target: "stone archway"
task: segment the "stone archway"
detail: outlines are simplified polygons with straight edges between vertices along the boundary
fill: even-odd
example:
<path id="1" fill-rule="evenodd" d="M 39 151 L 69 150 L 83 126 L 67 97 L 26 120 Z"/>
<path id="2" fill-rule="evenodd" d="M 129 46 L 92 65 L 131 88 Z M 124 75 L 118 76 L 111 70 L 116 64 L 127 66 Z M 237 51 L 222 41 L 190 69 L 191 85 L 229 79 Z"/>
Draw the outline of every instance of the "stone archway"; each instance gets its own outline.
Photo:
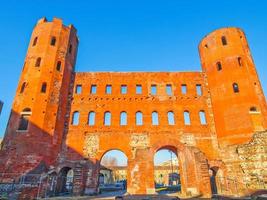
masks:
<path id="1" fill-rule="evenodd" d="M 127 171 L 128 159 L 124 152 L 120 150 L 115 149 L 111 149 L 111 150 L 106 151 L 102 156 L 99 163 L 98 184 L 99 189 L 98 190 L 102 193 L 106 193 L 110 191 L 111 190 L 119 194 L 125 193 L 127 186 Z M 105 177 L 109 180 L 108 183 L 103 182 L 105 183 L 100 184 L 101 182 L 101 178 L 106 178 L 104 177 L 109 175 L 111 177 Z"/>
<path id="2" fill-rule="evenodd" d="M 197 148 L 196 147 L 186 146 L 182 144 L 177 140 L 173 139 L 169 139 L 168 141 L 160 141 L 156 143 L 152 146 L 152 153 L 154 154 L 161 149 L 164 148 L 170 149 L 178 155 L 179 164 L 179 168 L 181 184 L 181 192 L 183 196 L 189 196 L 205 194 L 204 198 L 205 197 L 211 197 L 211 192 L 209 174 L 209 169 L 207 159 L 204 153 Z"/>
<path id="3" fill-rule="evenodd" d="M 73 178 L 74 172 L 72 168 L 68 167 L 65 167 L 61 168 L 58 174 L 57 180 L 56 191 L 57 194 L 69 194 L 73 192 Z"/>
<path id="4" fill-rule="evenodd" d="M 227 171 L 225 163 L 220 160 L 212 160 L 210 161 L 209 162 L 209 168 L 210 176 L 211 182 L 210 180 L 212 194 L 222 194 L 224 190 L 227 190 L 228 184 L 229 184 L 226 177 L 227 177 Z"/>
<path id="5" fill-rule="evenodd" d="M 155 189 L 157 193 L 167 194 L 168 193 L 180 192 L 181 188 L 180 174 L 179 170 L 179 166 L 177 150 L 173 147 L 163 147 L 156 152 L 154 156 L 154 175 Z"/>
<path id="6" fill-rule="evenodd" d="M 212 194 L 218 194 L 218 190 L 216 181 L 216 177 L 218 169 L 219 168 L 213 167 L 215 168 L 210 168 L 209 170 L 210 178 L 211 190 Z"/>
<path id="7" fill-rule="evenodd" d="M 172 150 L 178 156 L 180 165 L 179 167 L 181 186 L 181 192 L 183 196 L 204 195 L 203 197 L 211 197 L 211 192 L 209 174 L 209 167 L 205 154 L 195 147 L 183 145 L 177 138 L 172 137 L 168 137 L 161 139 L 153 135 L 146 133 L 130 134 L 132 136 L 120 135 L 120 140 L 112 140 L 111 136 L 107 134 L 103 135 L 97 139 L 97 148 L 94 148 L 94 153 L 90 153 L 90 160 L 92 164 L 88 169 L 87 178 L 85 186 L 85 194 L 89 194 L 97 191 L 98 185 L 98 176 L 100 169 L 100 163 L 101 159 L 105 153 L 111 150 L 120 150 L 128 157 L 127 176 L 127 192 L 130 194 L 155 194 L 154 175 L 154 155 L 159 149 L 166 148 Z"/>

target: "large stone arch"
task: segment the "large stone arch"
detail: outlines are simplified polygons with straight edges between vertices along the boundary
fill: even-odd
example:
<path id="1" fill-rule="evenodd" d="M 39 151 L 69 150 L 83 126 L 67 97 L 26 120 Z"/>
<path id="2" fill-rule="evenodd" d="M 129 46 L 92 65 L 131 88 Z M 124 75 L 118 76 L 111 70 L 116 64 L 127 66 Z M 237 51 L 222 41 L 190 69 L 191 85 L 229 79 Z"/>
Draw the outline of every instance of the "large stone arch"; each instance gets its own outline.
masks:
<path id="1" fill-rule="evenodd" d="M 211 190 L 215 195 L 215 192 L 219 194 L 225 189 L 223 188 L 227 188 L 227 170 L 226 166 L 224 162 L 220 160 L 211 160 L 210 162 L 209 160 L 209 165 L 211 181 Z M 214 190 L 216 187 L 216 191 Z"/>
<path id="2" fill-rule="evenodd" d="M 99 178 L 98 176 L 100 172 L 100 163 L 103 156 L 108 152 L 112 150 L 118 150 L 124 153 L 127 158 L 129 164 L 129 159 L 133 158 L 130 144 L 129 146 L 130 139 L 129 135 L 126 135 L 122 133 L 118 132 L 117 137 L 121 139 L 114 138 L 113 134 L 106 133 L 100 134 L 92 134 L 87 136 L 88 138 L 88 143 L 84 144 L 90 147 L 88 148 L 85 146 L 84 148 L 88 156 L 89 161 L 90 159 L 90 164 L 87 169 L 87 177 L 85 183 L 85 194 L 90 194 L 99 192 L 99 186 L 98 188 L 99 182 Z M 127 177 L 129 177 L 130 172 L 127 166 Z"/>
<path id="3" fill-rule="evenodd" d="M 207 197 L 211 196 L 208 161 L 204 153 L 196 147 L 188 146 L 182 144 L 178 139 L 169 138 L 165 140 L 160 140 L 155 142 L 151 145 L 151 149 L 150 151 L 153 155 L 162 148 L 171 150 L 177 154 L 179 162 L 179 168 L 181 183 L 181 191 L 183 195 L 188 196 L 199 194 L 203 194 Z"/>
<path id="4" fill-rule="evenodd" d="M 106 150 L 102 153 L 101 154 L 101 155 L 98 162 L 97 161 L 98 169 L 98 177 L 99 178 L 101 165 L 101 162 L 104 156 L 108 153 L 114 150 L 120 151 L 120 152 L 124 154 L 124 155 L 127 159 L 127 175 L 128 173 L 128 161 L 130 154 L 129 156 L 129 152 L 128 151 L 128 155 L 122 150 L 119 148 L 112 148 L 108 150 Z M 99 187 L 99 180 L 98 178 L 98 181 L 97 187 Z"/>
<path id="5" fill-rule="evenodd" d="M 131 157 L 131 153 L 129 149 L 127 148 L 116 147 L 113 145 L 111 145 L 111 146 L 101 150 L 102 151 L 99 151 L 96 157 L 96 159 L 100 165 L 100 163 L 104 155 L 110 151 L 115 150 L 117 150 L 123 153 L 127 158 Z"/>
<path id="6" fill-rule="evenodd" d="M 209 174 L 209 169 L 207 159 L 204 153 L 197 148 L 183 144 L 176 138 L 174 137 L 159 138 L 154 135 L 147 133 L 139 133 L 128 135 L 117 133 L 121 140 L 116 140 L 110 134 L 106 134 L 95 136 L 94 141 L 97 141 L 96 149 L 91 149 L 94 155 L 88 159 L 94 164 L 88 168 L 85 193 L 90 193 L 97 192 L 98 184 L 98 176 L 100 169 L 100 163 L 101 159 L 105 153 L 111 150 L 119 150 L 125 154 L 128 158 L 127 175 L 127 192 L 130 194 L 151 194 L 155 193 L 154 180 L 154 154 L 159 150 L 163 148 L 169 149 L 176 153 L 178 156 L 180 167 L 182 189 L 182 193 L 187 196 L 198 194 L 205 194 L 205 197 L 209 197 L 211 193 Z"/>
<path id="7" fill-rule="evenodd" d="M 185 170 L 185 169 L 182 165 L 184 158 L 183 153 L 185 148 L 186 147 L 177 140 L 172 140 L 166 139 L 168 140 L 158 141 L 151 145 L 151 154 L 153 154 L 153 158 L 157 152 L 163 149 L 167 149 L 170 150 L 175 153 L 178 159 L 179 164 L 179 168 L 181 185 L 181 190 L 182 194 L 184 194 L 186 193 L 185 182 L 185 175 L 183 175 Z M 154 167 L 154 163 L 153 161 L 153 165 Z M 154 172 L 154 169 L 153 170 Z"/>
<path id="8" fill-rule="evenodd" d="M 180 142 L 179 140 L 172 138 L 167 138 L 163 140 L 153 141 L 153 144 L 151 144 L 151 151 L 152 149 L 153 153 L 155 153 L 161 149 L 164 148 L 174 148 L 182 152 L 185 148 L 185 145 Z"/>

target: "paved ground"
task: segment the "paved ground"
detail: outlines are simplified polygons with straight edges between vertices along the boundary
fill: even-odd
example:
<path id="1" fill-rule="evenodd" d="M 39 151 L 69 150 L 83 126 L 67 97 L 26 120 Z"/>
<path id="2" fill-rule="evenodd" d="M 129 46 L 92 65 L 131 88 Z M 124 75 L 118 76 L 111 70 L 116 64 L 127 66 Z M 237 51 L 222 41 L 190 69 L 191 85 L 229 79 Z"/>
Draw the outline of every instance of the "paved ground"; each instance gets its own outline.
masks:
<path id="1" fill-rule="evenodd" d="M 136 195 L 132 196 L 126 194 L 126 191 L 116 191 L 114 192 L 106 192 L 102 194 L 95 196 L 90 196 L 70 197 L 63 197 L 49 198 L 49 200 L 115 200 L 116 195 L 117 196 L 123 196 L 123 199 L 119 199 L 119 198 L 116 200 L 177 200 L 180 198 L 177 198 L 179 195 L 181 200 L 196 200 L 200 199 L 203 200 L 205 199 L 200 197 L 188 198 L 182 198 L 179 193 L 164 194 L 152 195 Z M 251 200 L 249 199 L 256 200 L 267 200 L 267 193 L 263 193 L 265 194 L 260 194 L 257 198 L 243 197 L 227 197 L 217 196 L 219 197 L 208 199 L 211 200 Z"/>
<path id="2" fill-rule="evenodd" d="M 128 195 L 127 196 L 126 191 L 117 191 L 115 192 L 108 192 L 95 196 L 74 197 L 63 197 L 49 198 L 49 200 L 115 200 L 115 197 L 122 196 L 123 196 L 123 199 L 124 200 L 175 200 L 180 198 L 175 198 L 179 195 L 176 193 L 168 194 L 150 195 L 133 195 L 135 196 Z M 200 199 L 198 198 L 190 198 L 190 200 L 196 199 Z M 118 200 L 122 200 L 122 199 L 118 198 Z"/>

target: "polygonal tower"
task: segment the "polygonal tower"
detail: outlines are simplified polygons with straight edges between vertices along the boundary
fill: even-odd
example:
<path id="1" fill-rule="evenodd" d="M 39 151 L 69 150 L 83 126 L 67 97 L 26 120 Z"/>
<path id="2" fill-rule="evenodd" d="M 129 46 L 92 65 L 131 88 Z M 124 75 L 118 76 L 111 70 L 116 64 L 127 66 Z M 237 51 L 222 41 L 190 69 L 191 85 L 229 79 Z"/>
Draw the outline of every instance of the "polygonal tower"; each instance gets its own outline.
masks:
<path id="1" fill-rule="evenodd" d="M 69 102 L 68 97 L 71 90 L 71 82 L 75 63 L 78 44 L 78 40 L 76 34 L 76 30 L 72 25 L 66 26 L 62 25 L 62 20 L 55 18 L 50 22 L 43 18 L 38 21 L 33 31 L 24 64 L 18 87 L 14 101 L 3 144 L 3 151 L 7 160 L 1 160 L 8 163 L 0 167 L 0 172 L 9 172 L 7 171 L 22 173 L 37 168 L 41 163 L 47 166 L 54 162 L 60 149 L 65 126 L 68 126 L 66 122 Z"/>
<path id="2" fill-rule="evenodd" d="M 211 95 L 213 109 L 217 135 L 221 145 L 236 144 L 245 142 L 249 140 L 254 132 L 265 130 L 267 129 L 267 111 L 266 102 L 249 48 L 244 32 L 238 28 L 223 28 L 213 32 L 205 37 L 201 42 L 199 46 L 199 51 L 203 70 L 206 74 Z"/>

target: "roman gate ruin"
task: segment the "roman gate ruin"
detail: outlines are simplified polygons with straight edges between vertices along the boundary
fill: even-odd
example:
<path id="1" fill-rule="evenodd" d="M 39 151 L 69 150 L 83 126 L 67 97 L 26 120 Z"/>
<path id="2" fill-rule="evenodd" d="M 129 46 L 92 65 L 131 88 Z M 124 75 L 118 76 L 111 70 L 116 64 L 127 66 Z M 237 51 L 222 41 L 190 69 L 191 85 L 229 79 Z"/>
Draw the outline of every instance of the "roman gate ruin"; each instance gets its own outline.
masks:
<path id="1" fill-rule="evenodd" d="M 51 22 L 43 18 L 38 21 L 33 31 L 18 85 L 0 154 L 0 182 L 19 182 L 21 176 L 33 174 L 41 174 L 53 190 L 64 191 L 64 180 L 57 177 L 66 177 L 69 171 L 73 171 L 73 193 L 77 195 L 97 193 L 101 157 L 110 150 L 121 150 L 127 157 L 127 192 L 131 194 L 155 194 L 154 171 L 154 154 L 162 149 L 168 149 L 178 156 L 181 184 L 181 192 L 185 197 L 200 194 L 205 197 L 210 197 L 213 193 L 234 194 L 241 195 L 251 190 L 267 187 L 267 109 L 266 102 L 244 32 L 240 29 L 234 27 L 218 29 L 204 37 L 199 44 L 199 49 L 202 71 L 180 72 L 75 72 L 75 64 L 79 42 L 74 25 L 65 26 L 60 19 L 54 18 Z"/>

